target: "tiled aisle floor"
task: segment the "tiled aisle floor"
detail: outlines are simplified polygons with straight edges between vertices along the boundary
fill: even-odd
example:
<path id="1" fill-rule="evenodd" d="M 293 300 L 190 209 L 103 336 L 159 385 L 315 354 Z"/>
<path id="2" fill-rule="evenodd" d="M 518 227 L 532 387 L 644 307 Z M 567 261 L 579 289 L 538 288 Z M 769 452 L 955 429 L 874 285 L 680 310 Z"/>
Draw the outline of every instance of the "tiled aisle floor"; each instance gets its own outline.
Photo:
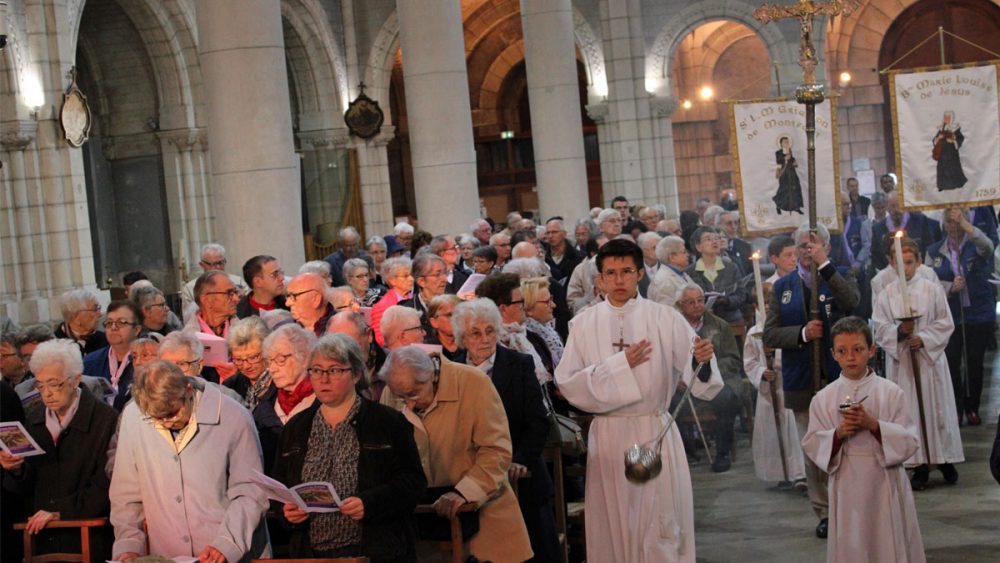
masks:
<path id="1" fill-rule="evenodd" d="M 730 471 L 721 475 L 713 474 L 705 461 L 693 464 L 691 469 L 694 492 L 696 537 L 698 562 L 802 562 L 825 561 L 826 542 L 816 538 L 813 532 L 816 522 L 807 498 L 795 493 L 772 490 L 754 477 L 748 442 L 743 434 L 738 451 L 738 460 Z M 988 373 L 984 388 L 983 426 L 961 428 L 966 462 L 957 466 L 960 476 L 958 484 L 951 486 L 945 485 L 938 472 L 933 470 L 928 488 L 915 494 L 918 514 L 928 561 L 971 563 L 1000 561 L 1000 487 L 989 472 L 988 461 L 1000 410 L 1000 357 L 989 355 L 986 366 L 992 366 L 992 378 Z"/>

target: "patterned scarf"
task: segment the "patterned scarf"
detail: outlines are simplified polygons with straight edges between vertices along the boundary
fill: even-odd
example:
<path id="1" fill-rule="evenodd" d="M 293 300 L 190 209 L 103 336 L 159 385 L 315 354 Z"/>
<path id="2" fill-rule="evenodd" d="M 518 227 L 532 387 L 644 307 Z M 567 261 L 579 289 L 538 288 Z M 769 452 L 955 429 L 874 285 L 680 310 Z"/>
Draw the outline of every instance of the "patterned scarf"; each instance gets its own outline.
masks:
<path id="1" fill-rule="evenodd" d="M 544 367 L 544 365 L 536 350 L 527 337 L 525 328 L 523 324 L 515 323 L 501 324 L 501 329 L 498 334 L 498 340 L 500 344 L 515 351 L 531 355 L 535 366 L 535 374 L 540 384 L 544 384 L 552 380 L 552 377 Z"/>
<path id="2" fill-rule="evenodd" d="M 252 412 L 256 407 L 262 397 L 268 390 L 271 384 L 271 377 L 270 372 L 266 371 L 258 377 L 256 381 L 252 383 L 246 392 L 245 401 L 249 410 Z"/>

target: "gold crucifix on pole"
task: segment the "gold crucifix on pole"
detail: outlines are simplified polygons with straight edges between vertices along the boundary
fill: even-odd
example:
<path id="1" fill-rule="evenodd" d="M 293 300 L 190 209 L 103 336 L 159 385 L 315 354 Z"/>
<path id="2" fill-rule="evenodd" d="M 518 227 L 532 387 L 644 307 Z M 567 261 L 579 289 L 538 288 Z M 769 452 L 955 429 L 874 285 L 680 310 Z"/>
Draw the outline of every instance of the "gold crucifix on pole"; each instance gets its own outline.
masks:
<path id="1" fill-rule="evenodd" d="M 828 2 L 816 2 L 812 0 L 800 0 L 794 5 L 763 5 L 754 10 L 754 18 L 764 24 L 777 20 L 795 18 L 799 20 L 801 38 L 799 63 L 803 71 L 803 84 L 796 89 L 796 101 L 806 106 L 806 119 L 805 130 L 807 138 L 808 173 L 808 216 L 811 242 L 817 236 L 815 130 L 815 106 L 825 99 L 824 85 L 816 82 L 815 69 L 818 63 L 812 37 L 814 18 L 820 15 L 836 16 L 840 15 L 849 16 L 858 6 L 861 0 L 832 0 Z M 813 259 L 810 269 L 811 275 L 809 314 L 810 320 L 820 320 L 819 301 L 819 279 L 817 265 Z M 812 344 L 812 368 L 814 393 L 822 388 L 822 339 L 813 339 Z"/>

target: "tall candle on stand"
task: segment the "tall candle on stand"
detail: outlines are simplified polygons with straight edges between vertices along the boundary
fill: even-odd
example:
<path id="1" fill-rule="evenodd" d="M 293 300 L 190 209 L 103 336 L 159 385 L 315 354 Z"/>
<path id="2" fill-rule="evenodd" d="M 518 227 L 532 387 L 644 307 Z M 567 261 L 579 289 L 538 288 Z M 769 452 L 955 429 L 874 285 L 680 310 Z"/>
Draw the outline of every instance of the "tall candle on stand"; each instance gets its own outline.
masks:
<path id="1" fill-rule="evenodd" d="M 757 318 L 759 323 L 763 326 L 765 319 L 765 310 L 762 279 L 759 262 L 760 258 L 759 252 L 754 252 L 751 257 L 754 273 L 754 277 L 757 296 Z"/>
<path id="2" fill-rule="evenodd" d="M 903 259 L 902 247 L 901 243 L 904 231 L 900 230 L 895 233 L 894 240 L 894 246 L 896 261 L 897 271 L 903 303 L 903 317 L 908 318 L 912 316 L 911 304 Z"/>

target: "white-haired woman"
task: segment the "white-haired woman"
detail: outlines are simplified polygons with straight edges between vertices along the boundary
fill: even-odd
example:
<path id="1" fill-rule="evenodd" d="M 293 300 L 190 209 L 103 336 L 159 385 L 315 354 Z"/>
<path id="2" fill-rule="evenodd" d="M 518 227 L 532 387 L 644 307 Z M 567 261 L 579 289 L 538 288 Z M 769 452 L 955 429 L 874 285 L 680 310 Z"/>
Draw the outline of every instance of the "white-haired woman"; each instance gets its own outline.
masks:
<path id="1" fill-rule="evenodd" d="M 236 375 L 225 380 L 223 384 L 241 395 L 248 409 L 253 412 L 263 397 L 272 387 L 270 374 L 263 353 L 263 343 L 269 333 L 265 322 L 257 316 L 251 316 L 234 322 L 226 339 L 233 363 L 239 371 Z"/>
<path id="2" fill-rule="evenodd" d="M 115 429 L 118 416 L 116 411 L 79 387 L 83 365 L 78 343 L 65 339 L 42 342 L 33 353 L 29 366 L 34 376 L 34 386 L 40 392 L 43 408 L 28 409 L 25 428 L 43 450 L 44 454 L 25 458 L 12 453 L 0 452 L 0 465 L 4 469 L 3 487 L 21 493 L 30 501 L 28 531 L 39 536 L 35 543 L 35 555 L 80 551 L 80 536 L 75 530 L 44 530 L 51 521 L 104 517 L 109 514 L 108 488 L 109 482 L 105 468 L 108 446 Z M 106 560 L 110 554 L 110 541 L 101 534 L 92 539 L 92 549 L 96 560 Z M 4 510 L 14 509 L 5 505 Z"/>
<path id="3" fill-rule="evenodd" d="M 175 556 L 193 557 L 203 562 L 217 563 L 245 561 L 270 556 L 263 516 L 268 504 L 262 490 L 252 481 L 254 473 L 262 470 L 258 440 L 250 415 L 242 405 L 222 394 L 219 387 L 185 375 L 174 363 L 155 360 L 138 371 L 132 389 L 134 400 L 123 410 L 110 493 L 112 523 L 116 532 L 112 560 L 131 562 L 147 552 Z"/>
<path id="4" fill-rule="evenodd" d="M 72 289 L 60 295 L 60 308 L 63 321 L 54 332 L 56 338 L 73 340 L 77 343 L 84 355 L 93 352 L 108 345 L 104 332 L 98 330 L 98 322 L 101 317 L 101 308 L 97 295 L 91 291 L 83 289 Z"/>
<path id="5" fill-rule="evenodd" d="M 265 409 L 271 409 L 283 426 L 294 415 L 307 409 L 315 399 L 310 381 L 306 375 L 306 369 L 309 351 L 316 340 L 315 335 L 298 325 L 284 325 L 269 334 L 263 342 L 262 350 L 275 390 L 266 394 L 259 405 Z"/>
<path id="6" fill-rule="evenodd" d="M 405 257 L 394 257 L 386 260 L 383 264 L 381 270 L 382 276 L 389 288 L 385 294 L 372 308 L 371 315 L 372 327 L 376 340 L 381 347 L 385 345 L 384 339 L 381 329 L 381 319 L 386 309 L 398 303 L 411 297 L 414 283 L 414 279 L 411 271 L 412 263 L 410 259 Z"/>
<path id="7" fill-rule="evenodd" d="M 385 293 L 386 289 L 381 286 L 371 286 L 371 281 L 370 270 L 368 262 L 361 258 L 353 258 L 345 261 L 343 269 L 343 276 L 351 290 L 354 298 L 359 302 L 362 307 L 370 307 L 380 300 Z"/>
<path id="8" fill-rule="evenodd" d="M 456 305 L 463 300 L 456 295 L 450 294 L 444 294 L 435 297 L 430 301 L 427 311 L 430 325 L 434 328 L 433 334 L 428 334 L 424 342 L 430 344 L 441 344 L 444 356 L 452 360 L 460 349 L 460 345 L 455 339 L 452 324 L 452 318 Z"/>
<path id="9" fill-rule="evenodd" d="M 564 349 L 564 344 L 555 328 L 554 312 L 556 307 L 555 302 L 550 290 L 549 278 L 544 277 L 521 279 L 521 290 L 526 318 L 525 326 L 529 340 L 544 361 L 547 355 L 553 371 L 561 359 Z"/>
<path id="10" fill-rule="evenodd" d="M 318 401 L 288 422 L 283 434 L 274 476 L 290 487 L 309 481 L 330 482 L 344 501 L 339 512 L 307 514 L 294 504 L 284 504 L 283 516 L 293 525 L 288 554 L 293 557 L 367 557 L 374 561 L 415 561 L 415 535 L 413 511 L 427 484 L 411 426 L 400 413 L 357 395 L 356 387 L 365 381 L 366 368 L 362 352 L 354 340 L 344 334 L 330 334 L 321 338 L 310 352 L 308 372 Z"/>
<path id="11" fill-rule="evenodd" d="M 366 252 L 372 259 L 372 267 L 369 272 L 371 276 L 371 286 L 374 287 L 384 288 L 388 286 L 384 281 L 381 272 L 382 265 L 387 258 L 387 247 L 386 242 L 381 236 L 373 235 L 366 240 Z"/>

